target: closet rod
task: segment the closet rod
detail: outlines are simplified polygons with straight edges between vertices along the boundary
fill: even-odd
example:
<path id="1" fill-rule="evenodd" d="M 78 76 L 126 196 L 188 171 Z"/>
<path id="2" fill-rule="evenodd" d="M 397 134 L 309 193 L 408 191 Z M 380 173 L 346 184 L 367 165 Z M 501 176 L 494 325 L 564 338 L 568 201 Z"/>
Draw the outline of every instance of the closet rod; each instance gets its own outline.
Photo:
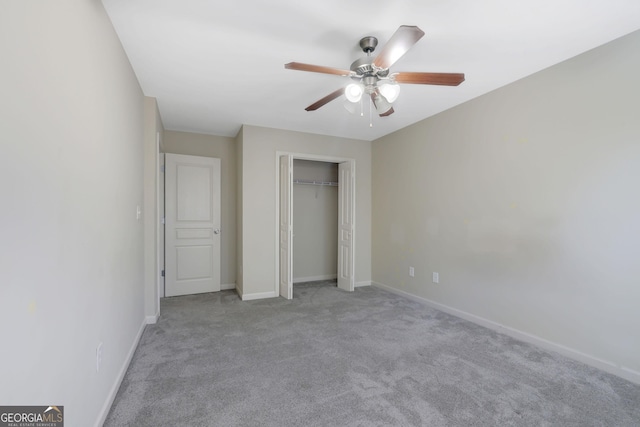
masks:
<path id="1" fill-rule="evenodd" d="M 313 185 L 326 186 L 338 186 L 338 182 L 330 182 L 322 181 L 306 180 L 294 179 L 293 182 L 295 184 Z"/>

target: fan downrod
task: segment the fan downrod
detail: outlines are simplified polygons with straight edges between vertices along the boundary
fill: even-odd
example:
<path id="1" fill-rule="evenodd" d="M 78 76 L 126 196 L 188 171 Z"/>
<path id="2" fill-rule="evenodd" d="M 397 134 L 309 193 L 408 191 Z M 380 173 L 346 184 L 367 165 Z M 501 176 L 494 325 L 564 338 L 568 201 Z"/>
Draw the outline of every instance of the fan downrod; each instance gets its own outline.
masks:
<path id="1" fill-rule="evenodd" d="M 371 76 L 386 77 L 388 73 L 388 70 L 375 69 L 372 64 L 373 60 L 372 53 L 375 49 L 378 43 L 377 37 L 372 36 L 366 36 L 361 39 L 359 43 L 362 50 L 366 53 L 366 57 L 363 57 L 355 61 L 351 64 L 350 70 L 356 74 L 350 77 L 355 80 L 359 80 L 366 76 Z"/>

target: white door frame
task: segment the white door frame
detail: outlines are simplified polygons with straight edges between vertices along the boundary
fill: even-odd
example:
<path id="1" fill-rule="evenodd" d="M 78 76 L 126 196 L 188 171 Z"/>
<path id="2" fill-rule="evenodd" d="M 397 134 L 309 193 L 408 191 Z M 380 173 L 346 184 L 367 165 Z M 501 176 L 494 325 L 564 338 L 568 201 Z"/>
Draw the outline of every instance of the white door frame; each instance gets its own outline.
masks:
<path id="1" fill-rule="evenodd" d="M 165 182 L 164 177 L 165 157 L 165 153 L 160 152 L 159 142 L 158 144 L 158 159 L 156 171 L 157 175 L 156 189 L 157 199 L 157 223 L 156 232 L 157 252 L 158 264 L 157 273 L 157 293 L 158 297 L 157 306 L 159 312 L 160 302 L 160 298 L 164 298 L 165 292 L 164 272 L 165 268 L 165 208 L 164 200 L 165 196 Z"/>
<path id="2" fill-rule="evenodd" d="M 334 163 L 339 163 L 350 162 L 352 166 L 352 170 L 355 170 L 356 160 L 352 158 L 336 157 L 305 153 L 300 153 L 285 151 L 276 151 L 275 160 L 275 165 L 276 169 L 275 178 L 276 195 L 275 204 L 276 211 L 275 220 L 275 232 L 274 236 L 275 248 L 275 269 L 274 292 L 276 296 L 280 295 L 279 287 L 280 283 L 280 227 L 280 175 L 279 171 L 280 165 L 280 157 L 286 155 L 292 156 L 294 160 L 307 160 Z M 355 267 L 356 251 L 355 238 L 356 234 L 355 229 L 355 213 L 357 209 L 356 198 L 356 185 L 354 180 L 351 181 L 354 202 L 353 217 L 354 230 L 352 235 L 353 245 L 354 283 L 355 281 Z M 344 185 L 343 182 L 338 185 Z"/>

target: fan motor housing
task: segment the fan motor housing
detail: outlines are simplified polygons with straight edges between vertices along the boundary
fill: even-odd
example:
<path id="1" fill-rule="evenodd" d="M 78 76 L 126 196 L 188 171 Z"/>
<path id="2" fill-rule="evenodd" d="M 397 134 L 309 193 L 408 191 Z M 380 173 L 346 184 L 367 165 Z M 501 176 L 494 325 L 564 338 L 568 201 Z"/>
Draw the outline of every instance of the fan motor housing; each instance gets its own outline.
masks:
<path id="1" fill-rule="evenodd" d="M 352 77 L 353 79 L 358 80 L 364 77 L 369 76 L 386 77 L 389 71 L 375 67 L 373 64 L 374 58 L 370 55 L 375 49 L 378 43 L 377 37 L 367 36 L 361 39 L 359 43 L 360 48 L 368 55 L 355 61 L 351 64 L 350 69 L 357 75 Z"/>
<path id="2" fill-rule="evenodd" d="M 372 64 L 373 58 L 369 57 L 363 57 L 353 62 L 350 67 L 350 70 L 354 72 L 359 76 L 363 76 L 367 74 L 374 74 L 374 68 Z"/>
<path id="3" fill-rule="evenodd" d="M 350 67 L 350 70 L 354 72 L 357 75 L 352 77 L 355 79 L 359 79 L 365 76 L 377 76 L 382 78 L 387 77 L 389 73 L 389 69 L 383 69 L 375 67 L 373 63 L 374 58 L 370 57 L 363 57 L 353 62 Z"/>

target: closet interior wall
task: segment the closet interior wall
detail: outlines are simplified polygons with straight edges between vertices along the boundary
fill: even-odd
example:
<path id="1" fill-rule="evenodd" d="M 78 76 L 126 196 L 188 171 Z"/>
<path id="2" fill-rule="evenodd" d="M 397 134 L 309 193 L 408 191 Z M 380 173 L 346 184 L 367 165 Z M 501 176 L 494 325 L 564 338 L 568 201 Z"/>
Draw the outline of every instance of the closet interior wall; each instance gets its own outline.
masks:
<path id="1" fill-rule="evenodd" d="M 338 165 L 334 163 L 294 159 L 293 168 L 293 282 L 298 283 L 319 280 L 328 280 L 337 278 L 338 194 Z"/>

